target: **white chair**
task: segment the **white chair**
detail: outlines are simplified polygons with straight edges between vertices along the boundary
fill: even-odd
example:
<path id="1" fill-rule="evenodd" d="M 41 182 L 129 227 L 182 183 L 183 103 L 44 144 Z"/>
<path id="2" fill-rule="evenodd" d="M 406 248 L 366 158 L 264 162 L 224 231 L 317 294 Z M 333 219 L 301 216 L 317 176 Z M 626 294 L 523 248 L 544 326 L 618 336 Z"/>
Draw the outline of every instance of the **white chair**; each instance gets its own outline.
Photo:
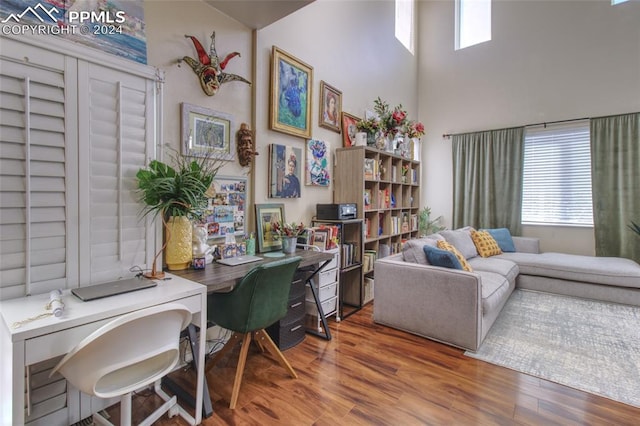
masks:
<path id="1" fill-rule="evenodd" d="M 177 303 L 170 303 L 140 310 L 121 316 L 106 324 L 85 338 L 61 360 L 51 372 L 50 376 L 59 371 L 71 384 L 83 392 L 101 398 L 121 397 L 121 425 L 131 425 L 131 396 L 133 391 L 155 383 L 155 389 L 166 402 L 143 421 L 140 425 L 150 425 L 168 411 L 170 417 L 178 413 L 176 396 L 170 397 L 160 389 L 160 379 L 171 371 L 178 362 L 180 333 L 191 321 L 191 313 L 185 306 Z M 92 416 L 97 423 L 112 425 L 107 420 L 96 412 Z"/>

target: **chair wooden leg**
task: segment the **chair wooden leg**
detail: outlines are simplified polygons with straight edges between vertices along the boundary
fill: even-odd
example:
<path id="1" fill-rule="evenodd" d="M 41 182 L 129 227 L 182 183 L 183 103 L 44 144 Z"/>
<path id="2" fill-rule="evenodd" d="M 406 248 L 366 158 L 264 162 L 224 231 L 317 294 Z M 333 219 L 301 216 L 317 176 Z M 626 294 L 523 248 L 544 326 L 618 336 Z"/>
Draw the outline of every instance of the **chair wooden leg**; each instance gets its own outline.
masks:
<path id="1" fill-rule="evenodd" d="M 264 329 L 262 329 L 255 332 L 256 339 L 263 343 L 266 348 L 279 362 L 290 374 L 294 378 L 298 377 L 296 373 L 292 367 Z"/>
<path id="2" fill-rule="evenodd" d="M 244 368 L 245 366 L 252 335 L 251 333 L 246 333 L 243 337 L 241 350 L 236 371 L 232 393 L 230 403 L 230 409 L 235 409 L 239 395 L 239 391 L 243 376 Z"/>
<path id="3" fill-rule="evenodd" d="M 230 338 L 220 351 L 218 351 L 214 357 L 206 364 L 205 372 L 208 373 L 213 366 L 226 354 L 235 347 L 236 344 L 240 342 L 240 338 L 243 334 L 234 332 Z"/>

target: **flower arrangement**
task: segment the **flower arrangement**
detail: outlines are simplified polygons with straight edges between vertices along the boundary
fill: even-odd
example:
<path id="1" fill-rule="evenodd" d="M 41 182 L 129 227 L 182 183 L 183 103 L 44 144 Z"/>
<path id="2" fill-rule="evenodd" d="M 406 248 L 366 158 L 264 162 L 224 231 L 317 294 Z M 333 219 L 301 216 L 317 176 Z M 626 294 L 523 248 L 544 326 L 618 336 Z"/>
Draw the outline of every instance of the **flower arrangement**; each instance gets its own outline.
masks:
<path id="1" fill-rule="evenodd" d="M 384 136 L 394 136 L 399 133 L 407 136 L 411 138 L 420 137 L 424 134 L 425 129 L 423 124 L 417 121 L 409 120 L 406 110 L 400 104 L 392 108 L 387 102 L 378 97 L 374 102 L 374 110 L 377 115 L 377 117 L 360 120 L 356 124 L 357 130 L 369 133 L 375 133 L 380 130 Z"/>
<path id="2" fill-rule="evenodd" d="M 275 239 L 291 237 L 297 237 L 301 235 L 305 232 L 305 227 L 303 223 L 296 224 L 295 222 L 288 223 L 284 222 L 277 222 L 273 224 L 272 231 Z"/>

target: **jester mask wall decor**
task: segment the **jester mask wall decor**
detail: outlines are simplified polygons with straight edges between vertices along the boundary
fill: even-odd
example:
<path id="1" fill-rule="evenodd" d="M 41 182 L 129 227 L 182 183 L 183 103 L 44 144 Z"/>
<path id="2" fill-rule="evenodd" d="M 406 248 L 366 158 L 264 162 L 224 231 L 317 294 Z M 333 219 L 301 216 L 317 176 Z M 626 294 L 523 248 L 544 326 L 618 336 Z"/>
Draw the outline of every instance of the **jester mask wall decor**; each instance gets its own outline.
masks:
<path id="1" fill-rule="evenodd" d="M 221 84 L 232 81 L 240 81 L 251 85 L 251 82 L 237 75 L 223 72 L 229 60 L 236 56 L 240 56 L 240 53 L 234 52 L 227 55 L 221 63 L 215 50 L 215 32 L 213 32 L 211 38 L 212 40 L 209 54 L 207 54 L 200 42 L 193 36 L 185 35 L 185 37 L 190 38 L 194 45 L 198 55 L 198 60 L 186 56 L 182 59 L 189 64 L 198 77 L 202 88 L 208 96 L 212 96 L 216 94 Z"/>

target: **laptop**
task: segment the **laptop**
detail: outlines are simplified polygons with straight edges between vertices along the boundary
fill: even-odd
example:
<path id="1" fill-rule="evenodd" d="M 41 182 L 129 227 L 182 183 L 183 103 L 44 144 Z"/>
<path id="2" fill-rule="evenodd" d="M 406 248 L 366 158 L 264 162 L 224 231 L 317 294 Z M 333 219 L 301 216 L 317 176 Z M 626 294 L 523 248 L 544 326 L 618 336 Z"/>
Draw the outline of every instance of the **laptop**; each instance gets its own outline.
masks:
<path id="1" fill-rule="evenodd" d="M 248 255 L 242 255 L 244 256 L 239 256 L 221 259 L 216 260 L 216 262 L 224 265 L 231 266 L 235 266 L 253 262 L 263 260 L 263 258 L 258 256 Z"/>
<path id="2" fill-rule="evenodd" d="M 79 288 L 75 288 L 71 290 L 72 294 L 84 301 L 89 301 L 97 299 L 116 295 L 158 286 L 156 282 L 141 276 L 142 277 L 136 277 Z"/>

